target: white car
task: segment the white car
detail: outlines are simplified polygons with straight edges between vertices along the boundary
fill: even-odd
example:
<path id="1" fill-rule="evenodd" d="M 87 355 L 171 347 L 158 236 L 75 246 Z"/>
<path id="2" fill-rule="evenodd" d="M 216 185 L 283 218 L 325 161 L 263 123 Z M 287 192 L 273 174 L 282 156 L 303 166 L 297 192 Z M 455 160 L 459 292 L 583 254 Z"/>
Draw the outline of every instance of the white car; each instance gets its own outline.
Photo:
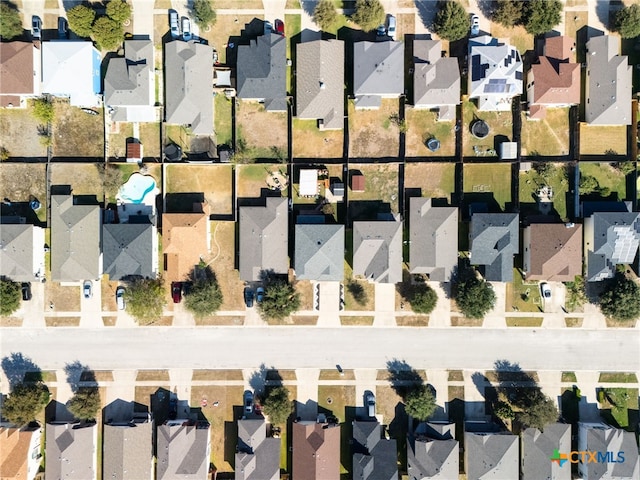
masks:
<path id="1" fill-rule="evenodd" d="M 472 14 L 471 19 L 471 36 L 475 36 L 479 35 L 480 29 L 479 19 L 478 15 L 474 14 Z"/>
<path id="2" fill-rule="evenodd" d="M 177 11 L 173 10 L 169 10 L 169 20 L 171 36 L 175 39 L 179 37 L 180 35 L 179 19 Z"/>
<path id="3" fill-rule="evenodd" d="M 83 284 L 83 295 L 85 299 L 90 299 L 92 296 L 92 283 L 90 280 L 86 280 Z"/>
<path id="4" fill-rule="evenodd" d="M 548 283 L 544 282 L 543 281 L 540 285 L 541 293 L 542 296 L 545 302 L 551 300 L 552 294 L 551 289 Z"/>
<path id="5" fill-rule="evenodd" d="M 190 21 L 187 17 L 183 17 L 182 20 L 182 36 L 184 41 L 188 41 L 192 40 L 192 34 L 190 26 Z"/>
<path id="6" fill-rule="evenodd" d="M 125 288 L 120 286 L 116 290 L 116 296 L 117 306 L 118 310 L 124 310 L 125 308 L 125 302 L 124 298 Z"/>
<path id="7" fill-rule="evenodd" d="M 388 15 L 387 22 L 387 34 L 394 42 L 396 39 L 396 17 L 392 15 Z"/>

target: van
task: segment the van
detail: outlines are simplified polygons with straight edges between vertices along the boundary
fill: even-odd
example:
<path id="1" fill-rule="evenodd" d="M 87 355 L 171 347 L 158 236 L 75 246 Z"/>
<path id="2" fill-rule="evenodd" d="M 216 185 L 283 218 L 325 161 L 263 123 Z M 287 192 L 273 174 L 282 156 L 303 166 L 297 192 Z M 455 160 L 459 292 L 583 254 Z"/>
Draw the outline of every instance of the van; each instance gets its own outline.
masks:
<path id="1" fill-rule="evenodd" d="M 396 17 L 392 15 L 388 15 L 387 24 L 387 34 L 394 42 L 396 39 Z"/>

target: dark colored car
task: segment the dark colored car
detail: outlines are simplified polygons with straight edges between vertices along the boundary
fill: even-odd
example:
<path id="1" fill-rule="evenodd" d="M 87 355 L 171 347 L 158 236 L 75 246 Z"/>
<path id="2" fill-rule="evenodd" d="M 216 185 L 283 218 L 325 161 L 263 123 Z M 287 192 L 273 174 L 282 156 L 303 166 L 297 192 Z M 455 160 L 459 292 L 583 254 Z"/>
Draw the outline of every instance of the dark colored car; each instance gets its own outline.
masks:
<path id="1" fill-rule="evenodd" d="M 22 283 L 21 287 L 22 295 L 22 300 L 25 301 L 30 301 L 32 298 L 31 288 L 31 284 L 29 283 Z"/>
<path id="2" fill-rule="evenodd" d="M 279 19 L 276 19 L 274 24 L 275 30 L 275 32 L 283 36 L 285 36 L 285 26 L 283 21 Z"/>
<path id="3" fill-rule="evenodd" d="M 244 299 L 246 307 L 250 308 L 253 306 L 254 294 L 253 290 L 249 287 L 245 287 L 244 292 Z"/>
<path id="4" fill-rule="evenodd" d="M 265 291 L 263 287 L 258 287 L 256 290 L 256 299 L 257 303 L 262 303 L 262 302 L 264 299 L 264 295 Z"/>
<path id="5" fill-rule="evenodd" d="M 58 17 L 58 38 L 61 39 L 67 39 L 69 38 L 68 31 L 68 24 L 67 20 L 63 17 Z"/>
<path id="6" fill-rule="evenodd" d="M 180 303 L 182 298 L 182 284 L 179 282 L 172 282 L 171 287 L 171 291 L 173 303 Z"/>
<path id="7" fill-rule="evenodd" d="M 243 397 L 244 411 L 245 414 L 251 414 L 253 411 L 253 402 L 254 398 L 253 394 L 250 390 L 246 390 L 244 393 Z"/>
<path id="8" fill-rule="evenodd" d="M 186 296 L 190 294 L 193 286 L 193 282 L 183 282 L 182 285 L 182 295 L 185 296 Z"/>

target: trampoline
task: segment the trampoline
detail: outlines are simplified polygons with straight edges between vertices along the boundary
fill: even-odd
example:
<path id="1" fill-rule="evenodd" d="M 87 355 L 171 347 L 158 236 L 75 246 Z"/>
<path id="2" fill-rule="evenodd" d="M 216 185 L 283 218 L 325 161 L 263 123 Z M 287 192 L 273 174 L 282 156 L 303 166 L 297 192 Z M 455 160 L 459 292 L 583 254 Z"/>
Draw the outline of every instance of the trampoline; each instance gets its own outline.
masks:
<path id="1" fill-rule="evenodd" d="M 475 138 L 482 139 L 486 138 L 488 135 L 490 130 L 488 124 L 482 120 L 478 119 L 473 121 L 471 125 L 471 133 Z"/>
<path id="2" fill-rule="evenodd" d="M 440 148 L 440 142 L 438 139 L 434 138 L 430 138 L 426 143 L 427 148 L 431 151 L 434 152 L 438 151 Z"/>

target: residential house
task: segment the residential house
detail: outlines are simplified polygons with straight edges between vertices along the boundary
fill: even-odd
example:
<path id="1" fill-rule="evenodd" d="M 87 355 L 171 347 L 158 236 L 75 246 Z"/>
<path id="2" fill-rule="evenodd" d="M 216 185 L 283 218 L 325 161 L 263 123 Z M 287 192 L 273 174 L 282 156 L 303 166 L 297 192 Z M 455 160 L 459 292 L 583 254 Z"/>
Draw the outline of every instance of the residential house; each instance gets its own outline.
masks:
<path id="1" fill-rule="evenodd" d="M 640 213 L 630 211 L 630 205 L 620 202 L 603 202 L 594 208 L 601 208 L 607 211 L 595 211 L 591 213 L 591 205 L 583 204 L 584 220 L 584 258 L 586 273 L 586 280 L 591 283 L 615 277 L 616 265 L 626 265 L 634 262 L 640 243 Z"/>
<path id="2" fill-rule="evenodd" d="M 578 463 L 578 473 L 583 480 L 630 480 L 640 478 L 640 464 L 635 434 L 603 423 L 588 423 L 578 422 L 578 451 L 609 452 L 612 456 L 611 461 L 600 461 L 594 462 L 582 461 Z M 624 458 L 619 457 L 622 452 Z"/>
<path id="3" fill-rule="evenodd" d="M 41 451 L 42 430 L 41 426 L 33 427 L 26 426 L 22 428 L 0 427 L 0 479 L 5 480 L 34 480 L 39 470 L 42 456 Z"/>
<path id="4" fill-rule="evenodd" d="M 101 238 L 101 211 L 99 205 L 77 205 L 73 196 L 69 195 L 51 195 L 51 272 L 53 281 L 64 282 L 77 282 L 89 279 L 98 279 L 102 271 Z"/>
<path id="5" fill-rule="evenodd" d="M 244 419 L 238 420 L 238 443 L 235 458 L 235 480 L 280 480 L 281 439 L 267 436 L 267 431 L 270 427 L 266 423 L 263 417 L 258 419 Z"/>
<path id="6" fill-rule="evenodd" d="M 296 277 L 300 279 L 322 281 L 344 281 L 344 264 L 345 232 L 344 225 L 316 224 L 296 224 L 295 229 L 295 244 L 294 261 Z"/>
<path id="7" fill-rule="evenodd" d="M 433 206 L 432 199 L 420 197 L 410 197 L 409 228 L 410 241 L 409 248 L 409 257 L 410 273 L 415 274 L 428 274 L 431 281 L 449 282 L 458 262 L 458 208 L 449 206 L 439 207 Z"/>
<path id="8" fill-rule="evenodd" d="M 104 273 L 110 276 L 110 280 L 122 280 L 131 276 L 137 276 L 145 278 L 155 278 L 157 274 L 158 256 L 158 241 L 155 226 L 148 222 L 148 217 L 144 216 L 145 222 L 139 223 L 133 223 L 138 216 L 129 216 L 129 223 L 107 224 L 102 225 L 102 236 Z"/>
<path id="9" fill-rule="evenodd" d="M 208 204 L 193 204 L 193 213 L 165 213 L 162 217 L 163 250 L 164 258 L 164 278 L 168 281 L 182 281 L 188 278 L 193 269 L 210 251 L 210 243 L 211 239 Z"/>
<path id="10" fill-rule="evenodd" d="M 414 40 L 413 44 L 414 70 L 413 74 L 414 88 L 414 107 L 424 109 L 438 109 L 438 121 L 456 121 L 456 106 L 460 104 L 460 73 L 457 57 L 442 57 L 442 41 L 430 40 Z"/>
<path id="11" fill-rule="evenodd" d="M 153 42 L 149 40 L 125 40 L 124 45 L 124 56 L 110 59 L 104 80 L 104 104 L 113 109 L 111 116 L 112 121 L 133 122 L 157 122 L 157 116 L 155 106 L 155 67 Z"/>
<path id="12" fill-rule="evenodd" d="M 301 43 L 296 46 L 296 116 L 301 119 L 318 120 L 318 125 L 321 130 L 340 129 L 344 128 L 344 54 L 344 44 L 342 40 L 334 39 L 330 40 L 317 40 Z"/>
<path id="13" fill-rule="evenodd" d="M 519 252 L 519 218 L 517 213 L 473 213 L 471 220 L 470 234 L 471 256 L 471 264 L 479 267 L 480 272 L 487 281 L 508 282 L 513 281 L 513 256 Z"/>
<path id="14" fill-rule="evenodd" d="M 532 65 L 527 75 L 527 81 L 526 85 L 530 119 L 543 119 L 546 114 L 546 108 L 553 107 L 563 107 L 580 104 L 581 98 L 581 89 L 580 64 L 571 61 L 575 47 L 575 40 L 566 36 L 548 37 L 544 40 L 543 55 L 538 58 L 538 63 Z"/>
<path id="15" fill-rule="evenodd" d="M 165 70 L 165 122 L 169 124 L 188 125 L 194 135 L 213 135 L 213 75 L 212 60 L 213 50 L 210 46 L 194 41 L 187 42 L 176 40 L 165 44 L 164 66 Z"/>
<path id="16" fill-rule="evenodd" d="M 41 59 L 40 50 L 36 49 L 33 42 L 12 41 L 12 42 L 0 42 L 0 107 L 26 107 L 26 99 L 40 95 L 41 81 Z"/>
<path id="17" fill-rule="evenodd" d="M 407 456 L 408 474 L 410 480 L 425 480 L 430 479 L 447 480 L 457 478 L 459 473 L 459 443 L 455 438 L 455 424 L 449 423 L 422 423 L 416 429 L 413 435 L 409 435 L 407 441 Z"/>
<path id="18" fill-rule="evenodd" d="M 45 233 L 44 228 L 24 223 L 25 218 L 2 216 L 0 220 L 0 275 L 17 282 L 24 282 L 41 281 L 45 275 Z"/>
<path id="19" fill-rule="evenodd" d="M 103 452 L 102 461 L 103 473 L 102 478 L 106 479 L 129 480 L 153 480 L 153 421 L 148 413 L 134 415 L 130 420 L 125 422 L 105 422 L 103 429 Z"/>
<path id="20" fill-rule="evenodd" d="M 543 280 L 563 282 L 574 281 L 575 277 L 582 274 L 582 225 L 577 224 L 539 223 L 533 223 L 523 229 L 523 270 L 528 280 Z"/>
<path id="21" fill-rule="evenodd" d="M 473 432 L 465 431 L 464 463 L 468 480 L 478 480 L 491 478 L 500 479 L 519 479 L 519 447 L 518 436 L 505 432 Z"/>
<path id="22" fill-rule="evenodd" d="M 98 426 L 94 423 L 80 423 L 54 422 L 46 424 L 45 480 L 95 480 L 97 476 L 97 458 L 96 451 Z"/>
<path id="23" fill-rule="evenodd" d="M 402 222 L 390 221 L 355 221 L 353 225 L 353 275 L 363 277 L 374 282 L 385 283 L 397 283 L 402 282 Z"/>
<path id="24" fill-rule="evenodd" d="M 42 93 L 62 97 L 68 97 L 72 106 L 85 107 L 94 107 L 100 105 L 101 80 L 101 57 L 99 52 L 90 41 L 64 40 L 66 41 L 50 41 L 41 43 L 42 57 Z"/>
<path id="25" fill-rule="evenodd" d="M 256 281 L 261 280 L 261 272 L 269 270 L 277 274 L 287 274 L 289 266 L 288 247 L 288 202 L 286 197 L 266 197 L 266 206 L 243 206 L 239 208 L 240 253 L 239 258 L 239 271 L 241 279 L 247 281 Z"/>
<path id="26" fill-rule="evenodd" d="M 479 111 L 511 111 L 512 98 L 523 93 L 523 63 L 519 53 L 516 48 L 484 34 L 483 36 L 474 37 L 469 40 L 469 54 L 468 93 L 470 99 L 476 99 Z"/>
<path id="27" fill-rule="evenodd" d="M 168 421 L 157 428 L 157 447 L 156 476 L 157 480 L 208 480 L 210 453 L 210 426 L 208 422 L 200 420 L 177 419 Z"/>
<path id="28" fill-rule="evenodd" d="M 286 76 L 287 72 L 286 53 L 286 37 L 275 33 L 259 36 L 256 40 L 251 40 L 249 45 L 238 45 L 236 74 L 237 80 L 237 97 L 243 100 L 264 102 L 265 110 L 283 112 L 287 110 Z"/>
<path id="29" fill-rule="evenodd" d="M 383 438 L 382 427 L 378 421 L 353 421 L 353 441 L 352 445 L 353 459 L 353 478 L 368 480 L 398 480 L 398 457 L 396 440 Z"/>
<path id="30" fill-rule="evenodd" d="M 319 421 L 301 421 L 293 423 L 292 431 L 292 475 L 297 480 L 323 480 L 340 478 L 340 426 L 336 424 L 329 424 L 319 419 Z"/>
<path id="31" fill-rule="evenodd" d="M 550 458 L 557 452 L 571 452 L 571 424 L 552 423 L 544 426 L 544 432 L 536 428 L 527 428 L 521 435 L 522 453 L 522 480 L 571 480 L 571 469 L 567 466 L 560 466 L 559 462 L 551 462 Z"/>
<path id="32" fill-rule="evenodd" d="M 365 41 L 354 43 L 353 60 L 353 80 L 356 109 L 376 109 L 380 107 L 382 98 L 399 98 L 404 92 L 404 43 L 391 41 L 379 42 L 372 42 Z"/>
<path id="33" fill-rule="evenodd" d="M 592 125 L 630 125 L 632 120 L 631 111 L 632 87 L 632 67 L 628 62 L 628 57 L 619 54 L 620 50 L 620 39 L 616 36 L 601 35 L 603 36 L 592 37 L 586 44 L 586 54 L 585 111 L 585 122 Z"/>

